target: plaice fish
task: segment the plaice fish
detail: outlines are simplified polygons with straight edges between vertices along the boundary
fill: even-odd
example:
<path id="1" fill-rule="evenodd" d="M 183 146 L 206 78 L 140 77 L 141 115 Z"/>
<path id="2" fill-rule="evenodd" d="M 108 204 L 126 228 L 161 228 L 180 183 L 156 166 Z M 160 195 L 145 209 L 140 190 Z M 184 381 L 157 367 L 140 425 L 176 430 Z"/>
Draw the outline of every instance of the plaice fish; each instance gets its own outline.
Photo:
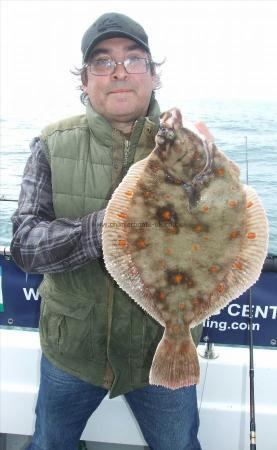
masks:
<path id="1" fill-rule="evenodd" d="M 239 167 L 219 151 L 214 143 L 208 142 L 191 124 L 183 124 L 180 111 L 174 108 L 161 117 L 160 127 L 156 137 L 156 146 L 148 157 L 132 166 L 108 203 L 103 226 L 103 254 L 107 269 L 120 287 L 165 328 L 162 340 L 158 345 L 151 367 L 149 380 L 151 384 L 161 385 L 173 389 L 194 384 L 199 381 L 199 366 L 197 354 L 190 332 L 191 328 L 244 292 L 258 279 L 267 253 L 268 239 L 268 224 L 264 209 L 254 189 L 241 183 Z"/>

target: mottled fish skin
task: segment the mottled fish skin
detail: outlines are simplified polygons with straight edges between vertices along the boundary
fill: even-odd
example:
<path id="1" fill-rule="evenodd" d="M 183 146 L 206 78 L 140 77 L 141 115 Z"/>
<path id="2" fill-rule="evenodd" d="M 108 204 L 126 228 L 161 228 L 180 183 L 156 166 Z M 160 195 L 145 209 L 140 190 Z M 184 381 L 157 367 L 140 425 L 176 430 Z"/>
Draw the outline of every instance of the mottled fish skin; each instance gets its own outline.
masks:
<path id="1" fill-rule="evenodd" d="M 197 383 L 199 376 L 198 358 L 190 334 L 190 328 L 247 289 L 258 278 L 267 250 L 267 223 L 264 211 L 255 193 L 250 192 L 251 201 L 247 197 L 247 193 L 239 178 L 240 169 L 211 143 L 207 142 L 195 129 L 183 126 L 181 113 L 175 109 L 164 114 L 161 118 L 161 125 L 156 138 L 156 146 L 149 157 L 133 166 L 113 196 L 108 206 L 103 231 L 103 247 L 106 266 L 119 285 L 152 316 L 165 327 L 164 337 L 157 347 L 150 374 L 150 382 L 173 388 Z M 254 266 L 249 261 L 253 252 L 257 254 Z"/>

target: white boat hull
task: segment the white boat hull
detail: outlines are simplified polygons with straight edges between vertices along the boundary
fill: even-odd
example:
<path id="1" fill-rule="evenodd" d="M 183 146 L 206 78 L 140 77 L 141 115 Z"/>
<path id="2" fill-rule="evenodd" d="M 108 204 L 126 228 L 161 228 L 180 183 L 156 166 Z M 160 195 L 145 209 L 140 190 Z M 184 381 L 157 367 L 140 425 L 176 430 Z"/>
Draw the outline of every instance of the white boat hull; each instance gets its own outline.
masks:
<path id="1" fill-rule="evenodd" d="M 219 355 L 218 359 L 208 360 L 200 357 L 201 379 L 198 389 L 198 396 L 200 416 L 200 426 L 199 437 L 204 450 L 244 450 L 249 448 L 249 387 L 248 364 L 249 354 L 247 348 L 217 346 L 216 350 Z M 0 414 L 0 433 L 32 435 L 35 421 L 35 405 L 39 382 L 39 371 L 40 353 L 39 336 L 37 331 L 31 331 L 0 329 L 0 383 L 1 391 Z M 276 450 L 277 434 L 277 392 L 276 388 L 277 372 L 277 354 L 275 350 L 258 348 L 254 350 L 255 368 L 255 395 L 257 442 L 257 448 L 263 450 Z M 82 438 L 89 441 L 135 445 L 146 445 L 138 426 L 123 396 L 110 400 L 106 397 L 98 409 L 89 421 L 83 434 Z M 199 351 L 203 353 L 203 345 L 199 345 Z"/>

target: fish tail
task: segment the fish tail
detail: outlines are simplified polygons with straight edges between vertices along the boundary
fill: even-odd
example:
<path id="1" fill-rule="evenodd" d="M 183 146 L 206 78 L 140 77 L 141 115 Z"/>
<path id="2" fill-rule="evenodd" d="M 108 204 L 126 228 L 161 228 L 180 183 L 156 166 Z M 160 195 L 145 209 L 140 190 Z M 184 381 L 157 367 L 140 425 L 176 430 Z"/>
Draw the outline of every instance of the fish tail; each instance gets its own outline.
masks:
<path id="1" fill-rule="evenodd" d="M 149 378 L 150 384 L 159 385 L 173 389 L 197 384 L 199 380 L 199 363 L 196 348 L 191 337 L 191 334 L 186 335 L 183 340 L 179 340 L 177 343 L 168 337 L 165 330 L 163 337 L 156 350 L 152 364 Z"/>

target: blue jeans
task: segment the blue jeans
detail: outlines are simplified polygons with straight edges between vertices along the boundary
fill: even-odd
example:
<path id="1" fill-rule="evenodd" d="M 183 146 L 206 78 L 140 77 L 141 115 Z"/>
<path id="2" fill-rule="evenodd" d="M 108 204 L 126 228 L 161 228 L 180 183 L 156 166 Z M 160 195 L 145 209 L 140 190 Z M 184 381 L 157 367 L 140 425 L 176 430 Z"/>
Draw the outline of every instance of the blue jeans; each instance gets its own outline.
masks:
<path id="1" fill-rule="evenodd" d="M 25 450 L 77 450 L 79 440 L 89 418 L 101 403 L 108 391 L 100 387 L 85 382 L 53 366 L 43 355 L 41 365 L 41 377 L 40 386 L 36 408 L 36 427 L 31 443 Z M 195 386 L 173 390 L 150 385 L 143 388 L 137 389 L 126 394 L 125 397 L 135 416 L 147 443 L 152 450 L 201 450 L 197 435 L 199 423 Z"/>

